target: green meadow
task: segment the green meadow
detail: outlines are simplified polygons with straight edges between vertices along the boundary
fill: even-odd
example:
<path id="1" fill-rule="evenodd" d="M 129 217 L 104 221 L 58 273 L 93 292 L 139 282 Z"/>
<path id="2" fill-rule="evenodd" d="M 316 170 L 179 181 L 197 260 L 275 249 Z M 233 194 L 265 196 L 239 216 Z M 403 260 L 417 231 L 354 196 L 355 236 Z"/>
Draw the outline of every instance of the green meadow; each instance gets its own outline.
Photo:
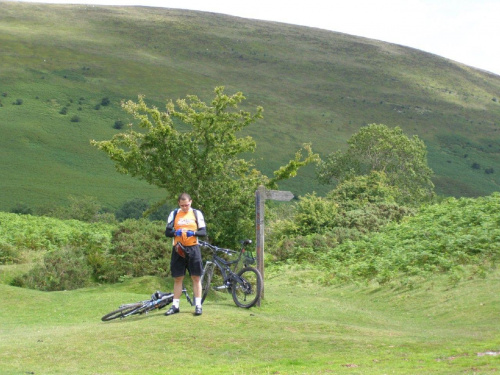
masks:
<path id="1" fill-rule="evenodd" d="M 500 278 L 497 272 L 484 279 L 467 280 L 454 287 L 447 277 L 432 277 L 412 289 L 397 289 L 353 285 L 326 287 L 315 282 L 317 271 L 268 268 L 265 286 L 265 297 L 260 306 L 248 310 L 237 308 L 230 298 L 205 302 L 203 316 L 195 317 L 185 300 L 181 300 L 181 313 L 167 318 L 162 310 L 146 315 L 103 323 L 100 318 L 123 303 L 147 299 L 155 289 L 172 290 L 169 281 L 150 277 L 131 279 L 117 285 L 58 292 L 41 292 L 0 284 L 2 299 L 0 310 L 0 374 L 260 374 L 496 374 L 500 369 L 500 326 L 498 322 Z"/>

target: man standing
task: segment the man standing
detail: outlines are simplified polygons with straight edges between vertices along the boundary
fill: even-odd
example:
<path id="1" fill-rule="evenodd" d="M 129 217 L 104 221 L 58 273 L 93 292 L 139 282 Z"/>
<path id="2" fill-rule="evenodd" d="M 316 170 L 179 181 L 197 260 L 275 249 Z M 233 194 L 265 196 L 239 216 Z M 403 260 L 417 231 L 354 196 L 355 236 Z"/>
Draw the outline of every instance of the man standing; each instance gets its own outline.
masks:
<path id="1" fill-rule="evenodd" d="M 186 193 L 182 193 L 178 198 L 178 202 L 180 209 L 173 210 L 169 215 L 165 232 L 166 237 L 173 237 L 173 246 L 170 265 L 172 277 L 174 278 L 174 294 L 172 306 L 165 314 L 167 316 L 179 313 L 180 310 L 179 305 L 183 287 L 183 281 L 186 269 L 188 270 L 192 280 L 193 286 L 193 292 L 195 299 L 195 315 L 202 315 L 201 292 L 201 278 L 203 266 L 200 247 L 198 243 L 198 236 L 207 236 L 204 217 L 201 211 L 191 208 L 192 201 L 190 195 Z M 183 247 L 176 246 L 179 242 Z"/>

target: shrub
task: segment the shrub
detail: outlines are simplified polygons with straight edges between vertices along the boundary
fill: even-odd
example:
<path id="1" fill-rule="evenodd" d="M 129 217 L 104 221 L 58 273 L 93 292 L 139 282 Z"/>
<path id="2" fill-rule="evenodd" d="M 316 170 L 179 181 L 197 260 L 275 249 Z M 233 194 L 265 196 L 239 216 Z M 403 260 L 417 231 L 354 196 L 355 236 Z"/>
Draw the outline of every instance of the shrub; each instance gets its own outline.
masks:
<path id="1" fill-rule="evenodd" d="M 297 234 L 304 235 L 315 233 L 324 233 L 337 226 L 338 204 L 331 200 L 316 196 L 315 194 L 310 194 L 300 199 L 296 206 L 296 211 L 294 219 Z"/>
<path id="2" fill-rule="evenodd" d="M 4 264 L 17 263 L 21 260 L 21 256 L 20 252 L 18 248 L 8 243 L 2 241 L 1 243 L 0 241 L 0 264 Z"/>
<path id="3" fill-rule="evenodd" d="M 96 248 L 107 250 L 110 244 L 112 225 L 101 223 L 94 223 L 90 224 L 74 220 L 67 220 L 65 221 L 53 218 L 0 212 L 0 240 L 5 242 L 20 249 L 41 250 L 54 250 L 67 245 L 81 247 L 87 251 L 87 249 Z"/>
<path id="4" fill-rule="evenodd" d="M 104 106 L 108 106 L 110 103 L 110 99 L 107 97 L 103 98 L 101 101 L 101 105 Z"/>
<path id="5" fill-rule="evenodd" d="M 116 211 L 115 215 L 117 220 L 122 221 L 129 219 L 139 219 L 143 218 L 146 211 L 150 209 L 150 205 L 146 199 L 138 198 L 134 198 L 134 199 L 127 201 Z M 168 205 L 163 204 L 159 207 L 156 207 L 154 211 L 148 216 L 149 220 L 166 222 L 167 217 L 171 210 Z"/>
<path id="6" fill-rule="evenodd" d="M 12 283 L 13 285 L 46 291 L 56 291 L 76 289 L 90 285 L 92 280 L 91 278 L 92 272 L 81 249 L 75 247 L 68 246 L 49 252 L 44 256 L 43 263 L 35 266 L 26 274 L 15 278 Z"/>
<path id="7" fill-rule="evenodd" d="M 65 115 L 67 114 L 68 110 L 68 108 L 67 107 L 63 107 L 59 112 L 60 114 Z"/>
<path id="8" fill-rule="evenodd" d="M 124 122 L 120 120 L 116 120 L 113 126 L 113 128 L 118 130 L 123 128 L 124 124 Z"/>
<path id="9" fill-rule="evenodd" d="M 355 229 L 360 233 L 366 233 L 378 231 L 383 226 L 391 222 L 399 222 L 403 217 L 408 216 L 414 213 L 414 210 L 408 208 L 394 203 L 381 203 L 377 204 L 367 203 L 364 206 L 350 210 L 341 211 L 338 218 L 338 227 L 351 229 Z"/>
<path id="10" fill-rule="evenodd" d="M 16 99 L 15 103 L 14 101 L 13 104 L 14 105 L 22 105 L 23 103 L 23 99 Z"/>
<path id="11" fill-rule="evenodd" d="M 332 233 L 327 233 L 323 234 L 313 234 L 305 236 L 299 236 L 283 238 L 276 247 L 273 247 L 274 250 L 272 254 L 275 260 L 280 261 L 306 263 L 317 263 L 319 255 L 328 251 L 338 245 L 336 234 Z"/>
<path id="12" fill-rule="evenodd" d="M 127 219 L 138 219 L 142 218 L 143 213 L 146 211 L 149 205 L 147 200 L 139 198 L 135 198 L 126 202 L 116 211 L 115 216 L 119 221 L 123 221 Z"/>
<path id="13" fill-rule="evenodd" d="M 139 220 L 127 220 L 119 224 L 118 228 L 112 232 L 112 245 L 108 255 L 108 261 L 111 266 L 100 275 L 98 279 L 116 283 L 122 276 L 140 277 L 138 276 L 153 275 L 166 277 L 170 270 L 170 256 L 171 246 L 164 236 L 164 224 L 150 221 L 145 219 Z"/>
<path id="14" fill-rule="evenodd" d="M 46 216 L 50 216 L 65 220 L 72 219 L 85 222 L 104 222 L 113 223 L 114 219 L 110 220 L 104 211 L 102 206 L 95 197 L 85 196 L 81 197 L 69 196 L 69 203 L 62 207 L 43 207 L 38 209 L 37 213 Z"/>
<path id="15" fill-rule="evenodd" d="M 33 210 L 30 207 L 23 203 L 18 203 L 9 211 L 12 213 L 26 215 L 31 215 L 33 214 Z"/>
<path id="16" fill-rule="evenodd" d="M 308 257 L 303 255 L 309 251 L 316 251 L 317 243 L 309 247 L 300 243 L 304 237 L 315 235 L 323 235 L 329 238 L 327 242 L 333 247 L 348 240 L 358 240 L 365 234 L 378 231 L 384 226 L 392 222 L 400 222 L 403 218 L 414 214 L 415 210 L 398 204 L 395 198 L 398 194 L 398 188 L 386 184 L 386 175 L 382 172 L 373 172 L 367 176 L 358 176 L 342 182 L 325 198 L 318 197 L 314 194 L 301 198 L 287 218 L 283 219 L 276 216 L 272 217 L 271 229 L 266 234 L 271 254 L 278 260 L 293 259 L 299 261 L 307 261 Z"/>
<path id="17" fill-rule="evenodd" d="M 158 207 L 149 215 L 149 219 L 155 221 L 157 221 L 166 222 L 167 218 L 172 208 L 165 204 L 159 207 Z"/>
<path id="18" fill-rule="evenodd" d="M 375 280 L 382 284 L 401 277 L 421 277 L 433 273 L 449 273 L 451 279 L 456 280 L 477 275 L 484 275 L 487 269 L 494 269 L 500 258 L 500 234 L 498 212 L 500 201 L 500 194 L 494 193 L 491 197 L 448 199 L 441 203 L 422 207 L 418 214 L 398 224 L 394 223 L 385 227 L 378 233 L 371 233 L 356 241 L 348 241 L 324 253 L 321 263 L 330 274 L 342 273 L 344 280 Z"/>
<path id="19" fill-rule="evenodd" d="M 390 185 L 386 174 L 380 171 L 371 171 L 369 175 L 355 176 L 338 184 L 335 189 L 328 194 L 328 198 L 336 201 L 346 207 L 360 207 L 367 203 L 386 202 L 394 202 L 401 193 L 397 187 Z"/>
<path id="20" fill-rule="evenodd" d="M 80 117 L 76 115 L 75 115 L 71 117 L 71 122 L 80 122 Z"/>

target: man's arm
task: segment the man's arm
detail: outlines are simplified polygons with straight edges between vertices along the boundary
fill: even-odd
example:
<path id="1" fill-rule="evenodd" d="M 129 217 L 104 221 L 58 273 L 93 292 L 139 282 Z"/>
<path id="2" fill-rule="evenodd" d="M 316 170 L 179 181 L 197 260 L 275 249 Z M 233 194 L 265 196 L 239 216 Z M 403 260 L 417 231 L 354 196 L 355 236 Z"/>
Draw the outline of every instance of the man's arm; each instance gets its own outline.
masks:
<path id="1" fill-rule="evenodd" d="M 207 234 L 206 227 L 202 227 L 204 228 L 198 228 L 198 230 L 194 232 L 195 236 L 201 237 L 205 237 Z"/>
<path id="2" fill-rule="evenodd" d="M 167 223 L 165 231 L 165 236 L 168 237 L 175 237 L 174 222 L 175 221 L 176 209 L 169 214 L 168 220 L 167 218 Z"/>
<path id="3" fill-rule="evenodd" d="M 205 221 L 203 213 L 199 210 L 196 210 L 195 212 L 198 229 L 195 233 L 195 236 L 202 237 L 208 236 L 207 235 L 207 233 Z"/>

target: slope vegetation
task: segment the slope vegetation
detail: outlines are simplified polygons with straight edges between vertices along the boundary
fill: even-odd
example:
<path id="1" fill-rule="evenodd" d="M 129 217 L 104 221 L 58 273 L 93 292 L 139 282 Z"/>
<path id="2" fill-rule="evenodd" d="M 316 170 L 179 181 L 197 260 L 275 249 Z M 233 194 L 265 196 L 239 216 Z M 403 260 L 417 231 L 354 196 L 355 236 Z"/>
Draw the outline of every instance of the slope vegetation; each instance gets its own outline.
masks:
<path id="1" fill-rule="evenodd" d="M 258 148 L 254 157 L 258 168 L 269 174 L 290 159 L 303 142 L 311 142 L 315 151 L 322 156 L 345 146 L 348 138 L 366 124 L 377 123 L 402 127 L 408 135 L 417 135 L 425 141 L 429 152 L 429 164 L 436 174 L 434 180 L 439 194 L 459 196 L 479 196 L 500 190 L 500 170 L 494 168 L 500 164 L 500 77 L 433 55 L 405 47 L 318 29 L 245 19 L 208 13 L 143 7 L 123 7 L 37 4 L 0 2 L 0 57 L 0 153 L 3 164 L 0 173 L 0 209 L 8 210 L 18 201 L 33 206 L 65 203 L 69 194 L 95 196 L 105 204 L 115 208 L 126 200 L 136 197 L 157 198 L 163 195 L 158 189 L 117 173 L 109 160 L 89 144 L 90 139 L 108 139 L 119 130 L 113 128 L 130 121 L 120 107 L 120 100 L 136 99 L 142 93 L 150 104 L 163 108 L 166 101 L 194 94 L 206 101 L 211 100 L 214 86 L 224 85 L 228 93 L 242 91 L 247 98 L 245 107 L 263 106 L 265 118 L 246 132 L 257 140 Z M 280 187 L 300 195 L 312 191 L 323 193 L 331 188 L 316 184 L 312 167 Z"/>

